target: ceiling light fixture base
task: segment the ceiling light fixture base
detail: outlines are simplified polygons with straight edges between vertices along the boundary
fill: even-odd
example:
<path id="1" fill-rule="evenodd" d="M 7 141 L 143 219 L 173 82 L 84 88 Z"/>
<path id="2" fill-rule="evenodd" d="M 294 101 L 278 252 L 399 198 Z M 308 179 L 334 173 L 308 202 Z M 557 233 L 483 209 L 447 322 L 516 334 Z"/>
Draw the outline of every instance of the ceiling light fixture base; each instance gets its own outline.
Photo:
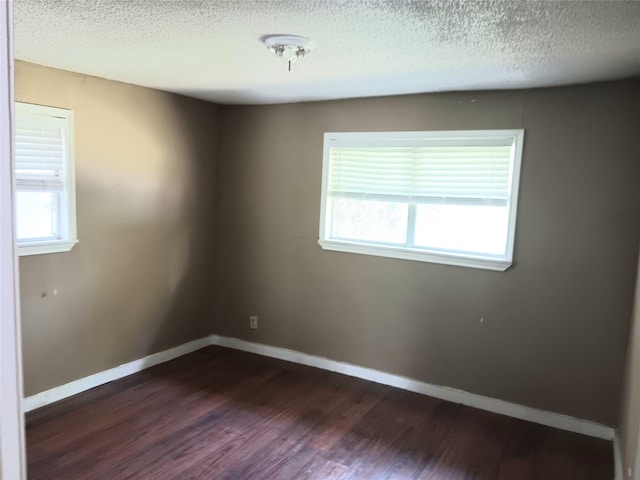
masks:
<path id="1" fill-rule="evenodd" d="M 268 50 L 281 57 L 288 62 L 290 71 L 291 69 L 291 64 L 295 63 L 299 58 L 304 57 L 312 50 L 312 42 L 309 38 L 293 35 L 271 35 L 263 38 L 263 41 Z"/>

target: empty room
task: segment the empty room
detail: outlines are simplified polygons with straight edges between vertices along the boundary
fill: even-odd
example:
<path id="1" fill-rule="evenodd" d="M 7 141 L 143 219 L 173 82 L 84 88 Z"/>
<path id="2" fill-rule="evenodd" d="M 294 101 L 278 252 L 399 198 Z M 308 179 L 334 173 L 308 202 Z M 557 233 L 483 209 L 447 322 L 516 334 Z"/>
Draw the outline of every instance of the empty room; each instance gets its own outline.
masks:
<path id="1" fill-rule="evenodd" d="M 0 435 L 2 479 L 488 480 L 640 480 L 640 290 L 637 284 L 640 220 L 640 1 L 272 0 L 3 0 L 1 148 L 2 383 Z"/>

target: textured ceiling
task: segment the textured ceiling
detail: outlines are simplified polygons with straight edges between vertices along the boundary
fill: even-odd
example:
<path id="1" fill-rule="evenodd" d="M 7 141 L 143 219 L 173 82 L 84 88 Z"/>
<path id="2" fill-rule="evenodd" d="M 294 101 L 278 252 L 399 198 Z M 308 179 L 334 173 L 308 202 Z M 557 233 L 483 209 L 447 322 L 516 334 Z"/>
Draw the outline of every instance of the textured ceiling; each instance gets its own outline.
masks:
<path id="1" fill-rule="evenodd" d="M 495 0 L 480 1 L 422 0 L 112 0 L 15 0 L 15 58 L 35 63 L 174 92 L 223 103 L 272 103 L 452 90 L 516 88 L 577 83 L 640 75 L 640 1 L 559 1 Z M 286 62 L 266 50 L 259 37 L 277 33 L 309 36 L 315 44 L 314 51 L 287 71 Z"/>

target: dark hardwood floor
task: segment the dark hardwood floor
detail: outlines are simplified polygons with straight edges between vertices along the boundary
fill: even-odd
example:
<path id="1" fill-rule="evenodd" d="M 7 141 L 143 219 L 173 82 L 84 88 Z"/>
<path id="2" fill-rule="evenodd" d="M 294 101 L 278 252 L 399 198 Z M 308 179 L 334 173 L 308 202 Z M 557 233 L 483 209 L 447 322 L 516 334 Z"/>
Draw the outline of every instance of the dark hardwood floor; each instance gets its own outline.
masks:
<path id="1" fill-rule="evenodd" d="M 611 480 L 613 476 L 612 443 L 573 434 L 337 374 L 218 347 L 210 347 L 27 414 L 27 446 L 29 479 L 240 479 L 327 480 L 331 479 L 530 480 Z"/>

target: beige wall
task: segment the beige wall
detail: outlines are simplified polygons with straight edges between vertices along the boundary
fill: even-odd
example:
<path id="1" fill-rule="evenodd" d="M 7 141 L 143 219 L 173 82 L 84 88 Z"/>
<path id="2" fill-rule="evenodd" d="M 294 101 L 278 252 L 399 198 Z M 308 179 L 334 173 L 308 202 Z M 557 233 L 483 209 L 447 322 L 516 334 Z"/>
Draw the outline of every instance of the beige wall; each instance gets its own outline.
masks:
<path id="1" fill-rule="evenodd" d="M 219 333 L 285 347 L 613 425 L 617 420 L 639 234 L 637 183 L 640 179 L 640 148 L 635 140 L 640 92 L 638 81 L 525 91 L 438 94 L 269 106 L 216 106 L 176 95 L 18 62 L 16 74 L 17 100 L 73 109 L 75 113 L 77 198 L 79 244 L 69 253 L 20 258 L 26 392 L 27 396 L 207 334 Z M 323 133 L 329 131 L 451 129 L 526 128 L 514 266 L 505 273 L 324 251 L 317 245 Z M 248 315 L 260 315 L 260 330 L 248 330 Z"/>
<path id="2" fill-rule="evenodd" d="M 640 88 L 637 80 L 572 87 L 508 92 L 453 93 L 268 106 L 220 106 L 218 162 L 217 225 L 219 229 L 216 332 L 345 361 L 501 399 L 613 425 L 617 423 L 639 234 L 638 197 L 640 147 L 637 141 Z M 494 129 L 526 128 L 514 266 L 504 273 L 325 251 L 317 245 L 320 202 L 323 132 L 332 131 Z M 248 315 L 260 315 L 260 330 L 248 330 Z"/>
<path id="3" fill-rule="evenodd" d="M 638 454 L 638 443 L 640 432 L 640 261 L 638 267 L 638 276 L 636 281 L 635 302 L 627 354 L 627 367 L 620 425 L 620 445 L 623 467 L 624 477 L 640 479 L 640 471 L 635 471 L 635 476 L 632 477 L 637 461 L 640 465 Z"/>
<path id="4" fill-rule="evenodd" d="M 16 100 L 71 109 L 75 115 L 78 244 L 68 253 L 20 257 L 25 394 L 30 395 L 211 333 L 211 256 L 215 246 L 211 207 L 214 195 L 216 108 L 210 104 L 163 92 L 18 62 L 15 82 Z"/>

